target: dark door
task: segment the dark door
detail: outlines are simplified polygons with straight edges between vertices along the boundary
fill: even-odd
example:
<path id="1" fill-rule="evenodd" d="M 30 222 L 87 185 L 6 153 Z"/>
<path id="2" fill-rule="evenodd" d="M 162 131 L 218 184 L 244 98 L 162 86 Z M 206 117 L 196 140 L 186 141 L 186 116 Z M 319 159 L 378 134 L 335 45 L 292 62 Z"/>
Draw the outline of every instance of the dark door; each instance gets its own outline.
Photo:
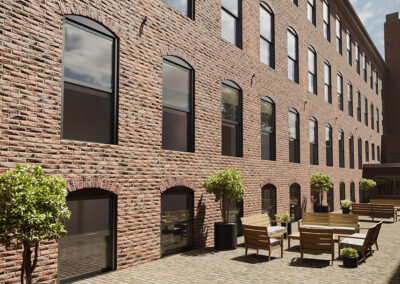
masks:
<path id="1" fill-rule="evenodd" d="M 290 187 L 290 214 L 291 218 L 297 221 L 297 220 L 301 219 L 301 195 L 300 185 L 296 184 L 292 184 Z"/>

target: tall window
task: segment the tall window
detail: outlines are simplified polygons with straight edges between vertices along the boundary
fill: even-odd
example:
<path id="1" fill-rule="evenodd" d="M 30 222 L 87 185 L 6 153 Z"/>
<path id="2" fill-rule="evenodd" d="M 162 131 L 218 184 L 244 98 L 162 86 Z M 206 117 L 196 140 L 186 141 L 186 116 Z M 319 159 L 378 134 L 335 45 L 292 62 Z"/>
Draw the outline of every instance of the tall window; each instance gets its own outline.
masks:
<path id="1" fill-rule="evenodd" d="M 368 141 L 365 141 L 365 150 L 366 162 L 369 162 L 369 145 Z"/>
<path id="2" fill-rule="evenodd" d="M 357 120 L 361 122 L 361 96 L 360 91 L 357 91 Z"/>
<path id="3" fill-rule="evenodd" d="M 380 148 L 381 147 L 377 146 L 377 160 L 380 161 Z"/>
<path id="4" fill-rule="evenodd" d="M 270 218 L 275 219 L 275 214 L 277 213 L 276 206 L 276 188 L 275 186 L 271 184 L 266 184 L 262 189 L 262 199 L 261 197 L 262 205 L 262 214 L 267 213 Z"/>
<path id="5" fill-rule="evenodd" d="M 61 135 L 63 139 L 67 139 L 110 144 L 117 144 L 117 115 L 118 71 L 118 40 L 107 28 L 85 17 L 71 15 L 65 16 L 63 44 L 63 93 L 61 127 Z"/>
<path id="6" fill-rule="evenodd" d="M 345 167 L 345 163 L 344 146 L 344 132 L 341 130 L 338 131 L 339 156 L 339 167 L 343 168 Z"/>
<path id="7" fill-rule="evenodd" d="M 380 87 L 381 99 L 383 99 L 383 83 L 382 79 L 379 79 L 380 83 L 379 82 Z"/>
<path id="8" fill-rule="evenodd" d="M 316 24 L 316 15 L 315 0 L 308 0 L 307 9 L 307 17 L 310 22 L 315 26 Z"/>
<path id="9" fill-rule="evenodd" d="M 350 184 L 350 200 L 355 203 L 356 202 L 355 189 L 355 184 L 356 183 L 352 182 Z"/>
<path id="10" fill-rule="evenodd" d="M 358 138 L 358 168 L 361 169 L 362 169 L 363 162 L 362 159 L 362 142 L 361 138 Z"/>
<path id="11" fill-rule="evenodd" d="M 318 165 L 318 124 L 317 120 L 313 117 L 309 119 L 309 132 L 310 152 L 310 164 L 314 165 Z"/>
<path id="12" fill-rule="evenodd" d="M 378 133 L 380 132 L 379 121 L 379 110 L 380 109 L 376 108 L 376 118 L 375 116 L 376 122 L 376 129 Z"/>
<path id="13" fill-rule="evenodd" d="M 340 184 L 340 201 L 341 201 L 346 199 L 346 195 L 345 184 L 346 183 L 342 182 Z"/>
<path id="14" fill-rule="evenodd" d="M 353 94 L 352 85 L 350 81 L 348 84 L 348 114 L 351 116 L 353 116 Z"/>
<path id="15" fill-rule="evenodd" d="M 349 160 L 350 168 L 353 169 L 354 169 L 354 138 L 352 134 L 350 134 L 349 137 Z"/>
<path id="16" fill-rule="evenodd" d="M 373 142 L 371 145 L 371 156 L 372 160 L 375 160 L 375 145 Z"/>
<path id="17" fill-rule="evenodd" d="M 221 15 L 221 34 L 223 38 L 238 47 L 241 48 L 241 18 L 241 0 L 222 0 Z"/>
<path id="18" fill-rule="evenodd" d="M 263 97 L 261 100 L 261 158 L 264 160 L 275 160 L 275 104 L 271 99 L 267 97 Z"/>
<path id="19" fill-rule="evenodd" d="M 287 32 L 288 50 L 288 78 L 293 81 L 297 83 L 299 82 L 298 55 L 298 38 L 296 33 L 295 30 L 290 27 L 289 27 Z"/>
<path id="20" fill-rule="evenodd" d="M 378 94 L 378 74 L 376 70 L 374 72 L 375 77 L 374 75 L 375 79 L 375 90 L 377 96 Z"/>
<path id="21" fill-rule="evenodd" d="M 308 59 L 309 83 L 309 91 L 313 93 L 313 94 L 317 94 L 317 64 L 316 53 L 313 47 L 311 46 L 309 46 L 308 53 Z"/>
<path id="22" fill-rule="evenodd" d="M 342 37 L 341 22 L 339 17 L 336 17 L 336 43 L 337 51 L 340 53 L 338 54 L 342 54 Z"/>
<path id="23" fill-rule="evenodd" d="M 364 81 L 367 82 L 367 71 L 366 67 L 367 69 L 366 62 L 366 56 L 364 52 L 362 56 L 363 62 L 363 73 Z"/>
<path id="24" fill-rule="evenodd" d="M 297 6 L 298 4 L 298 0 L 292 0 L 295 5 Z"/>
<path id="25" fill-rule="evenodd" d="M 325 127 L 325 132 L 326 150 L 326 166 L 333 166 L 333 158 L 332 139 L 332 128 L 328 123 Z"/>
<path id="26" fill-rule="evenodd" d="M 330 40 L 330 9 L 328 3 L 324 0 L 323 3 L 323 29 L 325 40 L 326 38 L 329 42 Z"/>
<path id="27" fill-rule="evenodd" d="M 231 81 L 223 81 L 222 84 L 222 155 L 231 156 L 242 157 L 242 96 L 240 87 Z"/>
<path id="28" fill-rule="evenodd" d="M 364 99 L 364 121 L 365 125 L 369 126 L 368 125 L 368 100 L 365 96 Z"/>
<path id="29" fill-rule="evenodd" d="M 360 55 L 358 43 L 355 43 L 355 53 L 356 69 L 357 73 L 360 74 Z"/>
<path id="30" fill-rule="evenodd" d="M 339 74 L 338 72 L 337 77 L 337 84 L 338 102 L 338 108 L 343 111 L 343 78 L 340 72 Z"/>
<path id="31" fill-rule="evenodd" d="M 325 61 L 324 66 L 324 89 L 325 101 L 329 103 L 332 103 L 331 86 L 331 67 L 329 63 L 330 62 Z"/>
<path id="32" fill-rule="evenodd" d="M 187 63 L 177 57 L 169 56 L 165 56 L 163 60 L 162 78 L 163 82 L 162 95 L 163 112 L 162 129 L 162 148 L 164 149 L 188 152 L 194 151 L 193 142 L 193 70 Z"/>
<path id="33" fill-rule="evenodd" d="M 370 84 L 370 88 L 373 89 L 373 75 L 372 64 L 370 61 L 369 66 L 369 72 L 370 70 L 369 74 Z"/>
<path id="34" fill-rule="evenodd" d="M 276 67 L 275 66 L 275 51 L 274 44 L 275 46 L 274 39 L 274 15 L 271 9 L 265 3 L 261 2 L 260 7 L 260 61 L 272 68 Z"/>
<path id="35" fill-rule="evenodd" d="M 299 115 L 297 111 L 295 109 L 291 108 L 288 113 L 289 138 L 289 162 L 298 163 L 300 163 L 300 142 L 299 135 L 300 137 L 299 126 Z"/>
<path id="36" fill-rule="evenodd" d="M 374 116 L 374 106 L 372 102 L 371 104 L 371 128 L 374 129 L 374 123 L 375 125 Z"/>
<path id="37" fill-rule="evenodd" d="M 165 3 L 177 10 L 183 14 L 190 18 L 193 18 L 193 0 L 163 0 Z"/>
<path id="38" fill-rule="evenodd" d="M 352 50 L 351 39 L 351 35 L 349 31 L 347 29 L 346 34 L 346 42 L 347 56 L 347 60 L 349 65 L 352 65 Z"/>

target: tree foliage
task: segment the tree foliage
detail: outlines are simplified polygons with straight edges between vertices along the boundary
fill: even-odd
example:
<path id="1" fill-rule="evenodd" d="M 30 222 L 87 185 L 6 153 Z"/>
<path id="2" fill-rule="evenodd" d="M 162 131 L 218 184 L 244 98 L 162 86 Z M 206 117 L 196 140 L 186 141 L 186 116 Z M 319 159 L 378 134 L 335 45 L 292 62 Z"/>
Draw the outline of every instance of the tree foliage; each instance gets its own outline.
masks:
<path id="1" fill-rule="evenodd" d="M 360 190 L 369 190 L 375 187 L 376 187 L 376 182 L 370 179 L 363 178 L 360 182 L 359 187 Z"/>
<path id="2" fill-rule="evenodd" d="M 320 172 L 317 172 L 312 175 L 310 179 L 310 185 L 311 191 L 316 192 L 324 192 L 322 191 L 329 192 L 333 187 L 333 183 L 331 178 L 329 175 L 325 175 Z"/>

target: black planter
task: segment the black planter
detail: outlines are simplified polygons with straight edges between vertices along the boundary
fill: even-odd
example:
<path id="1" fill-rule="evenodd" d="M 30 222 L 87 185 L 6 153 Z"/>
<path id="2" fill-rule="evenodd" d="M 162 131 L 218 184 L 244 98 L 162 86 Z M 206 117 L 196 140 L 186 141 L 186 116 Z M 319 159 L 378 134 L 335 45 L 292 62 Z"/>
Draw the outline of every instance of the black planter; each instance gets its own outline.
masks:
<path id="1" fill-rule="evenodd" d="M 350 208 L 348 207 L 342 207 L 342 213 L 345 214 L 350 214 Z"/>
<path id="2" fill-rule="evenodd" d="M 328 213 L 329 211 L 329 206 L 315 205 L 314 206 L 314 212 L 317 213 Z"/>
<path id="3" fill-rule="evenodd" d="M 237 224 L 235 223 L 229 223 L 217 222 L 215 223 L 214 224 L 214 245 L 217 250 L 235 250 L 237 247 Z"/>
<path id="4" fill-rule="evenodd" d="M 343 256 L 343 266 L 347 268 L 357 268 L 358 266 L 358 257 L 347 257 Z"/>

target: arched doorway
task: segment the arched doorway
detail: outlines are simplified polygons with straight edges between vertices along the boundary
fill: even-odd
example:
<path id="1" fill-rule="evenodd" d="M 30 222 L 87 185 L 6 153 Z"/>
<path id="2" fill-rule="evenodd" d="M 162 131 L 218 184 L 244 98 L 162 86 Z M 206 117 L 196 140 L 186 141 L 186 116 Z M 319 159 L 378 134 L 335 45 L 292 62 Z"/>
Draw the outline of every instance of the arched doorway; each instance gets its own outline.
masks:
<path id="1" fill-rule="evenodd" d="M 291 218 L 297 221 L 297 220 L 301 219 L 301 189 L 299 184 L 295 183 L 290 186 L 290 214 Z"/>
<path id="2" fill-rule="evenodd" d="M 194 200 L 194 195 L 192 190 L 186 187 L 179 186 L 171 188 L 162 193 L 161 198 L 161 254 L 166 255 L 187 249 L 191 247 L 192 243 L 193 214 Z"/>
<path id="3" fill-rule="evenodd" d="M 262 213 L 266 213 L 269 215 L 270 219 L 275 220 L 275 214 L 277 213 L 276 204 L 276 188 L 275 186 L 271 184 L 266 184 L 262 189 L 262 195 L 261 199 L 262 203 L 261 205 L 262 209 Z"/>
<path id="4" fill-rule="evenodd" d="M 71 219 L 65 222 L 65 228 L 69 233 L 58 241 L 58 268 L 59 278 L 61 282 L 68 282 L 72 280 L 109 270 L 114 269 L 116 264 L 116 244 L 115 240 L 117 196 L 107 190 L 89 188 L 91 189 L 84 189 L 69 193 L 67 197 L 67 205 L 71 213 Z"/>

